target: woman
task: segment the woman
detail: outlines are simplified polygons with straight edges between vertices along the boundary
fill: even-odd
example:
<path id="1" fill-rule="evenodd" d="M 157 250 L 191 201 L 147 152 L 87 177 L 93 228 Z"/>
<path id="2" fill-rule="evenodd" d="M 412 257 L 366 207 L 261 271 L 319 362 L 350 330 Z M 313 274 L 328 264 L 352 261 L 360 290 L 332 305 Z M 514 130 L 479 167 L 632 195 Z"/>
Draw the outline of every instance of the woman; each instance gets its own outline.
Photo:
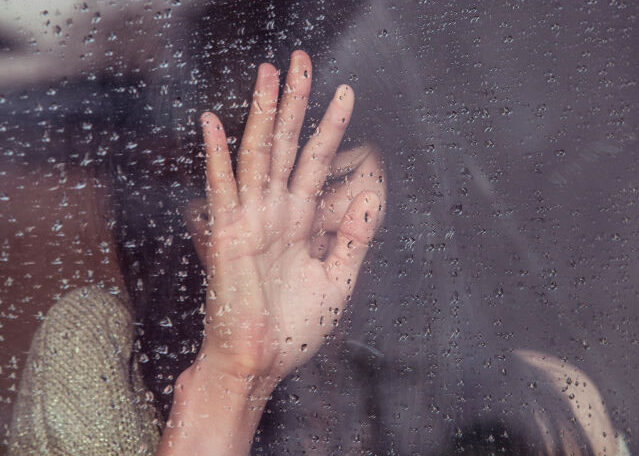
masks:
<path id="1" fill-rule="evenodd" d="M 498 267 L 509 263 L 498 255 L 511 250 L 517 253 L 510 262 L 522 262 L 522 270 L 553 269 L 552 261 L 525 254 L 532 243 L 521 242 L 521 234 L 503 217 L 484 219 L 469 208 L 485 208 L 481 213 L 494 214 L 490 183 L 498 182 L 502 159 L 481 164 L 484 154 L 453 154 L 459 143 L 458 115 L 467 115 L 471 124 L 466 129 L 491 145 L 493 128 L 483 111 L 468 110 L 466 106 L 483 106 L 485 93 L 471 91 L 465 71 L 457 71 L 464 61 L 475 72 L 501 65 L 472 65 L 478 40 L 449 47 L 450 35 L 441 35 L 441 45 L 412 46 L 409 38 L 436 39 L 422 35 L 427 29 L 416 27 L 416 18 L 445 17 L 447 7 L 398 5 L 386 9 L 381 1 L 382 6 L 363 8 L 360 28 L 342 36 L 345 50 L 327 70 L 340 69 L 367 83 L 374 86 L 365 118 L 379 115 L 388 120 L 377 134 L 391 145 L 383 149 L 393 155 L 393 192 L 398 200 L 391 206 L 398 228 L 388 232 L 381 261 L 373 267 L 376 293 L 370 297 L 367 311 L 353 316 L 355 332 L 346 345 L 361 375 L 349 378 L 351 369 L 340 370 L 338 382 L 317 383 L 304 372 L 288 384 L 280 396 L 295 397 L 296 387 L 310 390 L 313 384 L 337 390 L 336 400 L 326 399 L 314 409 L 303 399 L 276 402 L 275 413 L 288 409 L 306 410 L 293 418 L 314 413 L 364 403 L 353 420 L 338 420 L 316 432 L 305 432 L 312 446 L 330 439 L 331 444 L 358 442 L 369 436 L 378 452 L 421 452 L 439 436 L 454 433 L 459 422 L 474 423 L 499 401 L 508 415 L 516 404 L 507 401 L 514 389 L 531 398 L 539 389 L 519 390 L 512 378 L 521 370 L 511 353 L 513 346 L 533 346 L 544 342 L 544 334 L 561 334 L 548 320 L 529 329 L 529 322 L 541 318 L 535 306 L 536 274 L 518 276 Z M 528 310 L 512 305 L 496 305 L 509 278 L 513 276 L 511 289 L 529 289 L 532 296 L 518 296 Z M 278 416 L 277 428 L 288 451 L 296 429 Z M 532 188 L 530 192 L 511 191 L 511 195 L 530 194 L 543 183 L 526 180 L 527 169 L 522 178 L 512 179 L 517 188 Z M 449 64 L 432 56 L 432 50 L 450 49 Z M 175 326 L 175 319 L 158 318 L 158 332 Z M 342 64 L 360 58 L 362 66 L 345 71 Z M 439 102 L 443 116 L 435 117 L 428 111 Z M 423 161 L 428 162 L 429 176 L 417 174 Z M 173 383 L 170 372 L 157 381 L 167 386 Z M 496 244 L 487 249 L 486 225 Z M 361 388 L 352 393 L 348 387 L 355 378 Z M 520 139 L 522 127 L 506 129 Z M 470 134 L 468 148 L 471 152 L 478 142 Z M 363 78 L 371 68 L 376 68 L 376 78 Z M 481 40 L 488 56 L 492 40 Z M 457 24 L 486 24 L 470 18 Z M 522 414 L 517 426 L 530 421 L 529 416 Z M 162 346 L 152 356 L 166 356 Z M 359 436 L 350 431 L 357 426 L 364 431 Z M 495 116 L 505 123 L 514 117 Z M 438 422 L 451 432 L 439 432 Z M 495 166 L 494 175 L 482 175 Z M 366 133 L 371 123 L 361 122 Z M 522 376 L 539 380 L 540 375 L 526 375 Z M 555 395 L 543 395 L 552 403 Z M 390 64 L 383 59 L 396 55 Z M 541 239 L 554 239 L 542 232 Z M 429 76 L 439 71 L 441 78 Z M 450 89 L 441 88 L 449 80 Z M 410 132 L 397 137 L 397 131 Z M 176 243 L 167 236 L 161 240 Z M 530 437 L 534 443 L 544 440 Z"/>
<path id="2" fill-rule="evenodd" d="M 210 112 L 202 116 L 207 165 L 208 224 L 196 212 L 191 211 L 196 247 L 208 271 L 204 337 L 196 362 L 177 378 L 171 414 L 156 454 L 247 454 L 265 403 L 279 381 L 313 355 L 338 322 L 352 290 L 367 249 L 382 216 L 384 190 L 379 167 L 370 182 L 363 181 L 351 202 L 343 192 L 332 195 L 330 189 L 324 201 L 341 220 L 335 227 L 334 216 L 318 213 L 318 200 L 333 161 L 333 170 L 358 163 L 360 169 L 371 166 L 368 150 L 355 151 L 355 160 L 333 159 L 352 113 L 354 97 L 351 88 L 340 85 L 322 120 L 295 165 L 298 141 L 311 84 L 311 61 L 303 51 L 293 52 L 284 93 L 278 109 L 279 72 L 270 64 L 260 66 L 248 121 L 239 151 L 236 181 L 221 121 Z M 132 404 L 140 383 L 125 384 L 129 374 L 112 366 L 126 367 L 132 349 L 131 316 L 119 305 L 119 314 L 106 315 L 103 327 L 86 328 L 95 333 L 115 331 L 119 359 L 96 355 L 96 347 L 81 347 L 68 341 L 78 315 L 69 315 L 65 304 L 70 300 L 77 312 L 108 313 L 110 296 L 93 297 L 101 292 L 94 289 L 82 289 L 55 305 L 34 341 L 15 414 L 11 448 L 17 455 L 23 452 L 87 451 L 94 454 L 119 448 L 136 448 L 135 433 L 146 452 L 155 444 L 148 406 Z M 50 390 L 66 380 L 71 411 L 79 402 L 112 395 L 120 399 L 119 416 L 87 422 L 85 410 L 79 409 L 75 417 L 59 401 L 66 395 L 52 396 Z M 61 332 L 63 340 L 54 340 L 48 334 L 58 324 L 72 325 Z M 84 363 L 89 358 L 103 368 L 87 372 L 73 362 Z M 126 431 L 130 437 L 117 439 L 117 431 L 128 423 L 136 424 Z M 83 302 L 100 301 L 100 305 L 82 311 Z M 62 355 L 65 350 L 77 351 L 76 361 Z M 39 424 L 50 430 L 42 434 L 31 430 Z M 92 424 L 103 431 L 98 439 Z M 335 240 L 324 235 L 335 230 Z"/>
<path id="3" fill-rule="evenodd" d="M 275 385 L 289 372 L 309 359 L 337 322 L 356 277 L 368 243 L 380 218 L 385 189 L 373 171 L 374 181 L 362 182 L 377 191 L 363 191 L 349 206 L 337 230 L 335 245 L 328 249 L 310 235 L 330 228 L 318 214 L 316 199 L 352 109 L 352 91 L 346 86 L 340 87 L 314 137 L 305 148 L 289 186 L 288 179 L 310 85 L 310 60 L 302 51 L 293 55 L 284 97 L 277 112 L 277 73 L 271 65 L 261 65 L 238 164 L 237 185 L 234 178 L 225 136 L 218 119 L 209 113 L 202 117 L 207 156 L 208 217 L 202 217 L 196 200 L 187 213 L 198 251 L 209 272 L 204 340 L 195 363 L 177 379 L 173 407 L 156 454 L 247 454 L 263 409 Z M 17 454 L 64 452 L 71 453 L 152 452 L 158 438 L 153 425 L 154 411 L 137 396 L 142 390 L 134 363 L 130 373 L 127 365 L 132 348 L 131 315 L 112 296 L 97 289 L 83 288 L 63 299 L 52 309 L 46 323 L 37 335 L 16 412 L 11 450 Z M 579 408 L 540 417 L 521 438 L 499 423 L 485 428 L 461 428 L 453 451 L 504 452 L 527 455 L 534 447 L 548 454 L 573 454 L 589 447 L 594 454 L 628 454 L 623 443 L 611 444 L 600 436 L 615 432 L 603 408 L 583 413 Z M 541 354 L 522 352 L 518 355 L 527 364 L 548 374 L 559 389 L 570 378 L 568 385 L 593 384 L 584 374 L 560 361 Z M 116 350 L 100 354 L 101 346 L 82 346 L 87 323 L 97 321 L 103 325 L 89 328 L 92 337 L 105 339 Z M 371 165 L 368 154 L 359 151 L 355 160 L 351 151 L 350 167 L 359 160 L 360 171 Z M 596 388 L 590 398 L 582 388 L 575 393 L 586 402 L 602 403 Z M 578 417 L 576 435 L 559 416 Z M 332 171 L 339 175 L 343 154 L 332 160 Z M 348 204 L 348 198 L 333 198 L 332 210 Z M 94 371 L 79 370 L 87 360 L 95 362 Z M 287 224 L 291 206 L 297 209 L 293 223 Z M 95 402 L 96 415 L 87 414 L 90 402 Z M 589 431 L 592 413 L 596 415 L 597 426 Z M 510 392 L 517 387 L 509 381 Z M 546 400 L 554 395 L 546 390 Z M 97 405 L 105 398 L 104 408 Z"/>

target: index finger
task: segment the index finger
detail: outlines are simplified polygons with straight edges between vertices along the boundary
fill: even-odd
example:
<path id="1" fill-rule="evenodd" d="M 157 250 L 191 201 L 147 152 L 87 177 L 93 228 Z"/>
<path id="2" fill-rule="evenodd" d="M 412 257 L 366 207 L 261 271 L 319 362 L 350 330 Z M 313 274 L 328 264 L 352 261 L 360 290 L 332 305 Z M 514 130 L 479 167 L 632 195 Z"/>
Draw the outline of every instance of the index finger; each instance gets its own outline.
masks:
<path id="1" fill-rule="evenodd" d="M 212 218 L 211 222 L 218 222 L 238 204 L 237 187 L 233 171 L 225 133 L 221 123 L 217 116 L 207 111 L 201 117 L 206 153 L 207 196 L 209 208 L 209 213 Z"/>

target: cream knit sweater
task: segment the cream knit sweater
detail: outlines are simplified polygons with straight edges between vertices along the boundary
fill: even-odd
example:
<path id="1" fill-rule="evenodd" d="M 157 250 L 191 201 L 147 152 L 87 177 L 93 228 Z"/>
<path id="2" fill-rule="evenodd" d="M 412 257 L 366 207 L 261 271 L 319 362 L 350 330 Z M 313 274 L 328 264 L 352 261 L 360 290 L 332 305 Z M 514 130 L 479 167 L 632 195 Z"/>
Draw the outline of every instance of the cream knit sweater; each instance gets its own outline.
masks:
<path id="1" fill-rule="evenodd" d="M 159 430 L 152 405 L 145 400 L 144 389 L 136 363 L 131 363 L 133 340 L 133 320 L 129 311 L 119 299 L 97 286 L 77 289 L 63 297 L 50 309 L 44 322 L 35 334 L 21 380 L 10 433 L 9 455 L 152 455 L 159 440 Z"/>

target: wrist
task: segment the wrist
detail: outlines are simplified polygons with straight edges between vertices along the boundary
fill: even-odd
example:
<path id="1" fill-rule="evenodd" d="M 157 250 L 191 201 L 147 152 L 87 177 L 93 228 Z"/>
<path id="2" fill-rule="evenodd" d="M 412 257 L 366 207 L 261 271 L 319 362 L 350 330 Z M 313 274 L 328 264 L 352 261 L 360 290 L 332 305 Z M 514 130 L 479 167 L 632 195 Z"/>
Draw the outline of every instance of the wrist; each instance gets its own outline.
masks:
<path id="1" fill-rule="evenodd" d="M 254 434 L 265 406 L 275 386 L 274 382 L 254 377 L 240 377 L 208 367 L 202 360 L 198 360 L 178 377 L 174 390 L 173 406 L 163 435 L 158 454 L 229 455 L 248 454 Z"/>
<path id="2" fill-rule="evenodd" d="M 199 357 L 192 365 L 180 374 L 175 384 L 174 400 L 191 401 L 201 399 L 215 398 L 214 396 L 224 397 L 237 405 L 266 402 L 279 381 L 271 376 L 251 374 L 217 365 Z"/>

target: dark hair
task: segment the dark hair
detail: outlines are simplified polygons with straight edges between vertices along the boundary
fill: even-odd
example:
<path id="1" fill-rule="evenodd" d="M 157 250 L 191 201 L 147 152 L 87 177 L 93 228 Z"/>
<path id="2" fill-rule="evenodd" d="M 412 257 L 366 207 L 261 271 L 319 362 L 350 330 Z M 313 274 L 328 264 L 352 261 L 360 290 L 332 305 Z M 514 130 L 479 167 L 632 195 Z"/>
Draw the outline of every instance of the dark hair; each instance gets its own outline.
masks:
<path id="1" fill-rule="evenodd" d="M 462 454 L 466 456 L 496 456 L 501 455 L 524 456 L 534 456 L 540 453 L 538 445 L 543 445 L 542 441 L 533 444 L 515 431 L 502 422 L 495 422 L 491 423 L 477 423 L 468 428 L 460 429 L 457 430 L 449 448 L 437 453 L 443 456 L 450 456 Z"/>
<path id="2" fill-rule="evenodd" d="M 517 361 L 512 353 L 515 348 L 528 348 L 555 355 L 577 365 L 591 376 L 606 398 L 624 408 L 618 391 L 633 372 L 617 363 L 617 376 L 608 376 L 602 359 L 610 359 L 611 345 L 590 343 L 593 320 L 604 312 L 611 329 L 619 321 L 589 302 L 617 300 L 591 283 L 587 295 L 575 289 L 573 274 L 590 277 L 591 253 L 581 236 L 574 238 L 572 216 L 591 224 L 601 215 L 582 199 L 574 199 L 571 185 L 560 186 L 531 164 L 544 161 L 527 148 L 522 138 L 537 138 L 533 150 L 552 149 L 557 137 L 539 135 L 541 113 L 521 111 L 519 119 L 507 114 L 513 105 L 524 106 L 553 105 L 556 113 L 579 102 L 579 113 L 598 125 L 598 116 L 590 116 L 590 102 L 574 100 L 567 89 L 551 99 L 534 88 L 543 85 L 520 56 L 533 56 L 543 42 L 569 60 L 571 51 L 552 42 L 535 27 L 537 18 L 557 12 L 540 6 L 466 8 L 460 5 L 452 20 L 451 5 L 434 2 L 394 2 L 381 0 L 368 2 L 331 45 L 330 58 L 314 75 L 329 87 L 348 78 L 356 93 L 355 115 L 349 128 L 352 135 L 375 139 L 387 165 L 388 196 L 386 221 L 378 235 L 338 332 L 346 347 L 331 343 L 279 387 L 268 412 L 262 445 L 271 453 L 298 452 L 321 446 L 325 453 L 436 454 L 458 429 L 483 431 L 499 424 L 532 446 L 539 445 L 545 432 L 533 420 L 541 412 L 550 433 L 570 432 L 587 455 L 588 446 L 563 395 L 549 387 L 543 388 L 543 376 Z M 514 49 L 492 25 L 500 22 L 521 24 L 522 33 Z M 573 165 L 596 176 L 595 161 L 574 159 Z M 567 163 L 565 169 L 585 193 L 588 186 Z M 580 149 L 581 129 L 571 124 L 574 148 Z M 550 205 L 565 209 L 565 215 L 548 216 Z M 544 126 L 551 132 L 560 120 L 544 118 Z M 610 179 L 617 175 L 616 166 L 608 163 Z M 633 173 L 627 172 L 623 181 L 630 185 Z M 619 336 L 617 348 L 630 343 Z M 556 70 L 571 74 L 558 61 Z M 617 305 L 614 310 L 634 319 Z M 580 210 L 593 211 L 589 219 Z M 606 61 L 603 52 L 595 60 Z M 602 340 L 612 335 L 607 329 Z M 623 359 L 619 350 L 613 357 Z"/>

